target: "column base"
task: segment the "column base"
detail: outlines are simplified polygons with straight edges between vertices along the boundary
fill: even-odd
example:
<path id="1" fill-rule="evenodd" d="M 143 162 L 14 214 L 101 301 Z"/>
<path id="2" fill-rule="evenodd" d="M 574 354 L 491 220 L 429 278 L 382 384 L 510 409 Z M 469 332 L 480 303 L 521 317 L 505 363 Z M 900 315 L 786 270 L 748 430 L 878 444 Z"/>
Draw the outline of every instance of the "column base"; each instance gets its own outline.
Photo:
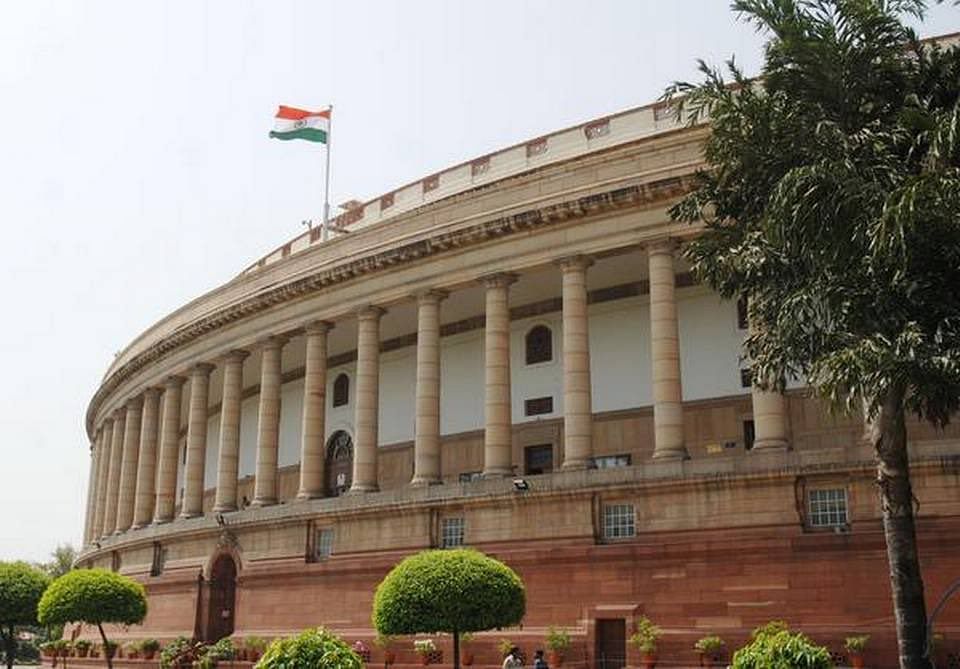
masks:
<path id="1" fill-rule="evenodd" d="M 776 439 L 767 439 L 763 440 L 755 440 L 750 452 L 762 452 L 767 453 L 786 452 L 790 450 L 789 444 L 786 440 Z"/>
<path id="2" fill-rule="evenodd" d="M 484 479 L 492 479 L 513 477 L 514 473 L 512 469 L 493 468 L 495 469 L 484 470 L 481 476 Z"/>
<path id="3" fill-rule="evenodd" d="M 442 482 L 441 478 L 419 477 L 415 477 L 410 481 L 409 486 L 415 488 L 422 488 L 441 484 Z"/>
<path id="4" fill-rule="evenodd" d="M 301 491 L 297 493 L 296 500 L 299 501 L 307 501 L 322 498 L 326 496 L 320 492 Z"/>
<path id="5" fill-rule="evenodd" d="M 185 512 L 180 514 L 179 518 L 184 520 L 189 519 L 195 518 L 204 516 L 202 512 Z"/>
<path id="6" fill-rule="evenodd" d="M 254 499 L 250 504 L 251 507 L 258 508 L 266 507 L 276 505 L 279 501 L 275 498 L 261 498 L 259 499 Z"/>
<path id="7" fill-rule="evenodd" d="M 164 525 L 172 522 L 174 518 L 155 518 L 151 524 L 151 525 L 155 526 Z"/>
<path id="8" fill-rule="evenodd" d="M 234 504 L 215 505 L 212 510 L 213 513 L 227 513 L 236 512 L 239 508 Z"/>
<path id="9" fill-rule="evenodd" d="M 652 456 L 652 460 L 663 461 L 680 461 L 690 459 L 689 455 L 685 448 L 675 449 L 659 451 L 655 450 Z"/>
<path id="10" fill-rule="evenodd" d="M 148 522 L 143 524 L 136 524 L 134 525 L 129 529 L 134 530 L 138 530 L 143 529 L 149 526 Z"/>
<path id="11" fill-rule="evenodd" d="M 350 495 L 377 492 L 379 492 L 379 486 L 375 484 L 358 484 L 354 483 L 346 494 Z"/>

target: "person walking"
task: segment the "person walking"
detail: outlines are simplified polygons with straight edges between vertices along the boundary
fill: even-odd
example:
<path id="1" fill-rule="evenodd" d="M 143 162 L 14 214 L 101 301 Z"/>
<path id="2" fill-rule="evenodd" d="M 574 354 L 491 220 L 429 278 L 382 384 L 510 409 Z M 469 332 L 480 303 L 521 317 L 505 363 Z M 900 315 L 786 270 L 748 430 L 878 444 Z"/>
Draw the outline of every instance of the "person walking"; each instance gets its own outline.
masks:
<path id="1" fill-rule="evenodd" d="M 549 669 L 549 665 L 544 658 L 544 652 L 541 648 L 535 651 L 534 663 L 533 664 L 533 669 Z"/>
<path id="2" fill-rule="evenodd" d="M 502 665 L 502 669 L 520 669 L 523 665 L 519 648 L 513 645 L 505 658 Z"/>

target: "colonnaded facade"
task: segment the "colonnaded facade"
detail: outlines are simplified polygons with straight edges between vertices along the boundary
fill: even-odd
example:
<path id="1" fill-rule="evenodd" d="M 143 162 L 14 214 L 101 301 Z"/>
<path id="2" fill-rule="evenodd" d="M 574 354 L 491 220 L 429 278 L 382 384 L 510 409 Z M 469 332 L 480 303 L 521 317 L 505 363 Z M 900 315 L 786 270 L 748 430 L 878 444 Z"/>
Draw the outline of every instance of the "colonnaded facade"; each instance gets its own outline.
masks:
<path id="1" fill-rule="evenodd" d="M 859 420 L 834 417 L 798 382 L 781 394 L 757 390 L 740 355 L 747 311 L 697 283 L 678 251 L 698 228 L 671 222 L 667 209 L 692 187 L 708 127 L 681 125 L 656 104 L 571 127 L 461 164 L 344 210 L 329 241 L 316 230 L 291 240 L 224 285 L 185 305 L 140 335 L 114 360 L 89 405 L 90 490 L 81 565 L 112 568 L 144 582 L 151 607 L 144 626 L 117 633 L 135 638 L 276 636 L 321 623 L 351 639 L 369 640 L 373 588 L 401 557 L 429 547 L 476 546 L 518 570 L 529 589 L 524 626 L 479 636 L 473 643 L 479 664 L 499 662 L 495 642 L 506 637 L 532 652 L 550 624 L 570 629 L 575 643 L 567 663 L 614 668 L 636 661 L 625 642 L 637 617 L 645 614 L 664 629 L 660 663 L 692 663 L 694 639 L 716 633 L 735 646 L 763 621 L 784 619 L 838 650 L 844 635 L 870 633 L 873 666 L 895 666 L 893 616 L 870 448 Z M 913 423 L 909 432 L 922 558 L 930 606 L 960 571 L 960 430 Z M 947 638 L 960 634 L 960 604 L 952 604 L 939 619 Z M 413 662 L 412 645 L 400 646 L 400 662 Z"/>

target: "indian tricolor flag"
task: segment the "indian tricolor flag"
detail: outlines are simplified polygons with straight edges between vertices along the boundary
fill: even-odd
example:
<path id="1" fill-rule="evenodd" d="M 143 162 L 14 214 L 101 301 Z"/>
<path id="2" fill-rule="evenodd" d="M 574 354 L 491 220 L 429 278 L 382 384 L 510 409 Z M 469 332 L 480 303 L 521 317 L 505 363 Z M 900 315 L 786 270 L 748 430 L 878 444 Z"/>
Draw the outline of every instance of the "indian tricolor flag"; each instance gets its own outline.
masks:
<path id="1" fill-rule="evenodd" d="M 270 132 L 270 137 L 283 140 L 302 139 L 315 142 L 327 143 L 330 123 L 330 110 L 314 112 L 281 105 L 275 117 L 275 123 L 274 130 Z"/>

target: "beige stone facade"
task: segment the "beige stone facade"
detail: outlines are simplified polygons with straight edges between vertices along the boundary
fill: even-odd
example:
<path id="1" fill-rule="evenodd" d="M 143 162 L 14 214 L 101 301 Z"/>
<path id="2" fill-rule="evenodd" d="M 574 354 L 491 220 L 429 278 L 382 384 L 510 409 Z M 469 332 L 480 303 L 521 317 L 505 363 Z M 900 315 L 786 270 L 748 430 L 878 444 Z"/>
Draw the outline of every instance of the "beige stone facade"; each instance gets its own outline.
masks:
<path id="1" fill-rule="evenodd" d="M 597 659 L 606 622 L 648 613 L 667 629 L 666 647 L 685 648 L 707 632 L 744 637 L 752 626 L 792 610 L 808 622 L 818 601 L 827 636 L 862 629 L 889 643 L 878 511 L 859 421 L 832 416 L 799 384 L 779 394 L 746 385 L 712 395 L 682 379 L 712 387 L 709 375 L 684 360 L 710 361 L 714 349 L 693 355 L 685 336 L 709 346 L 714 319 L 692 310 L 714 298 L 693 280 L 680 251 L 696 228 L 671 222 L 666 210 L 692 186 L 706 129 L 666 123 L 650 106 L 550 135 L 533 149 L 513 147 L 439 174 L 437 188 L 406 186 L 393 198 L 368 203 L 349 233 L 325 242 L 298 238 L 230 282 L 164 318 L 121 353 L 92 399 L 86 420 L 92 446 L 83 565 L 115 567 L 146 582 L 151 600 L 145 634 L 162 638 L 185 634 L 276 635 L 321 622 L 358 638 L 370 638 L 369 608 L 375 583 L 405 553 L 462 542 L 505 558 L 526 578 L 531 607 L 516 640 L 537 643 L 551 623 L 571 628 L 584 663 Z M 922 548 L 934 561 L 933 590 L 960 566 L 960 546 L 944 532 L 960 530 L 960 496 L 956 482 L 960 432 L 910 425 Z M 648 374 L 619 374 L 615 393 L 647 398 L 607 407 L 621 349 L 649 357 Z M 826 568 L 863 590 L 863 611 L 846 609 L 836 586 L 814 583 L 813 574 Z M 234 606 L 211 612 L 211 596 L 228 561 L 237 570 Z M 519 374 L 539 374 L 546 389 L 519 390 Z M 443 404 L 452 382 L 462 390 L 463 407 Z M 297 462 L 281 461 L 284 438 L 297 443 Z M 255 434 L 255 453 L 245 454 L 241 436 Z M 473 342 L 477 347 L 457 357 L 447 352 Z M 383 440 L 401 422 L 404 439 Z M 615 350 L 597 350 L 598 331 Z M 343 602 L 336 614 L 317 602 Z M 389 413 L 402 400 L 410 412 Z"/>

